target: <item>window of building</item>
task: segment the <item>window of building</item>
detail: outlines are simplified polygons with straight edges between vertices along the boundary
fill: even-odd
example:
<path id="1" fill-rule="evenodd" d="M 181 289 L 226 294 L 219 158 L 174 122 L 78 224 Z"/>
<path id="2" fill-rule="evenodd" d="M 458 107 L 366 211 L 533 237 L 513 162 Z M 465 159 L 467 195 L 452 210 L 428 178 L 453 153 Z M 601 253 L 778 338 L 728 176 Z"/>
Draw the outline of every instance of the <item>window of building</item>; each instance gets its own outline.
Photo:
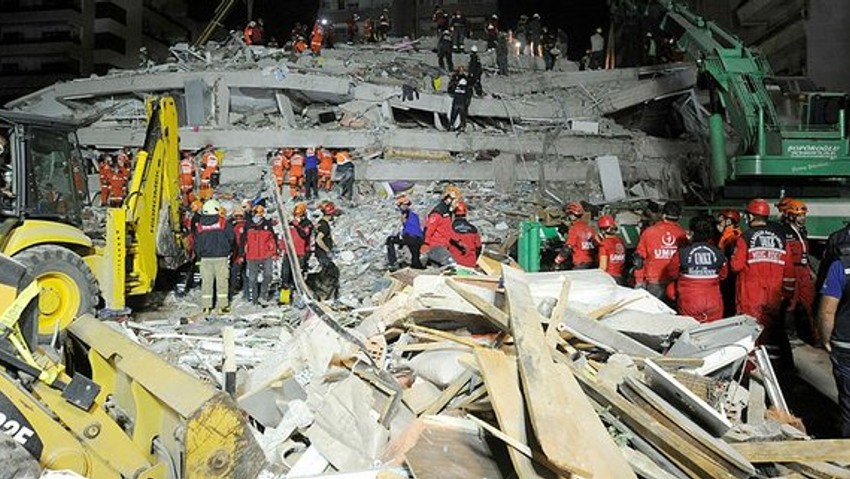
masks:
<path id="1" fill-rule="evenodd" d="M 98 2 L 95 6 L 95 17 L 98 19 L 111 19 L 123 25 L 127 25 L 127 15 L 126 10 L 119 6 L 110 2 Z"/>
<path id="2" fill-rule="evenodd" d="M 96 49 L 106 49 L 114 51 L 124 55 L 126 52 L 126 43 L 123 38 L 110 32 L 95 33 L 95 40 L 94 45 Z"/>

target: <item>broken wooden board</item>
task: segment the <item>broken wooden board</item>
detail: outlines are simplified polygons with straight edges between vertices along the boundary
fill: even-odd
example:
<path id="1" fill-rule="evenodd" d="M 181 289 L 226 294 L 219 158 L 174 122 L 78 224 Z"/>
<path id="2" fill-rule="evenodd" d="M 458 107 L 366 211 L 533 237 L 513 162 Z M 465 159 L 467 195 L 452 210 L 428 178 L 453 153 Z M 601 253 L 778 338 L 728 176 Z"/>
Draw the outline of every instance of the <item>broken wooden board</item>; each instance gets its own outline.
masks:
<path id="1" fill-rule="evenodd" d="M 520 386 L 516 360 L 507 356 L 501 351 L 479 348 L 474 353 L 482 374 L 495 413 L 502 431 L 509 436 L 524 444 L 528 444 L 527 425 L 524 403 Z M 535 469 L 531 460 L 514 448 L 510 447 L 508 452 L 518 477 L 523 478 L 529 478 L 542 477 Z"/>
<path id="2" fill-rule="evenodd" d="M 560 337 L 557 326 L 567 314 L 568 301 L 571 282 L 569 278 L 565 278 L 562 285 L 557 302 L 552 311 L 549 323 L 546 330 L 545 335 L 547 344 L 550 348 L 556 346 Z"/>
<path id="3" fill-rule="evenodd" d="M 735 443 L 733 447 L 741 453 L 749 462 L 758 463 L 777 462 L 781 463 L 790 462 L 824 462 L 833 461 L 841 463 L 850 463 L 850 439 L 830 439 L 822 440 L 763 442 Z"/>
<path id="4" fill-rule="evenodd" d="M 530 419 L 539 443 L 549 460 L 562 469 L 571 471 L 575 474 L 600 478 L 624 479 L 636 477 L 593 409 L 587 398 L 567 368 L 556 368 L 541 325 L 541 318 L 533 302 L 529 285 L 522 271 L 508 267 L 502 268 L 511 311 L 511 326 L 516 344 L 520 375 Z"/>
<path id="5" fill-rule="evenodd" d="M 466 420 L 440 416 L 428 416 L 418 419 L 412 427 L 420 429 L 418 439 L 405 453 L 406 461 L 415 479 L 465 479 L 478 478 L 497 479 L 505 477 L 498 467 L 493 454 L 485 440 L 480 436 L 478 426 Z"/>
<path id="6" fill-rule="evenodd" d="M 559 331 L 568 333 L 582 340 L 590 343 L 607 351 L 624 354 L 641 358 L 650 358 L 662 356 L 661 354 L 649 348 L 629 337 L 603 324 L 572 308 L 568 308 L 558 327 Z"/>
<path id="7" fill-rule="evenodd" d="M 817 479 L 850 479 L 850 471 L 846 468 L 823 462 L 805 462 L 803 463 L 784 463 L 785 466 L 806 476 Z"/>
<path id="8" fill-rule="evenodd" d="M 493 325 L 504 331 L 508 330 L 509 317 L 506 313 L 497 307 L 491 302 L 478 295 L 471 289 L 459 283 L 453 279 L 447 279 L 447 285 L 466 301 L 474 306 L 490 320 Z"/>

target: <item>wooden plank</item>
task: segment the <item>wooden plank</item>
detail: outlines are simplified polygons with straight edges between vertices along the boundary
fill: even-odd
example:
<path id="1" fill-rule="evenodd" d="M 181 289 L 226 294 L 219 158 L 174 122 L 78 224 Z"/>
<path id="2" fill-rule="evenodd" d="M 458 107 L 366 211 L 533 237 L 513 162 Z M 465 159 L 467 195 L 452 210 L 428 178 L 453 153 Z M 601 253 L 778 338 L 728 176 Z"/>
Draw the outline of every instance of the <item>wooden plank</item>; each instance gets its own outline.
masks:
<path id="1" fill-rule="evenodd" d="M 831 464 L 823 462 L 806 462 L 804 463 L 786 463 L 785 466 L 791 469 L 801 473 L 807 477 L 818 479 L 850 479 L 850 470 Z"/>
<path id="2" fill-rule="evenodd" d="M 533 302 L 528 282 L 524 274 L 519 270 L 504 266 L 502 270 L 511 310 L 511 325 L 516 345 L 520 376 L 532 425 L 542 449 L 548 458 L 559 467 L 585 477 L 626 479 L 636 477 L 569 370 L 555 365 L 541 325 L 541 318 Z"/>
<path id="3" fill-rule="evenodd" d="M 440 340 L 447 340 L 473 348 L 480 347 L 483 345 L 477 342 L 472 339 L 444 331 L 408 323 L 405 328 L 412 331 L 411 334 L 415 336 L 427 339 Z"/>
<path id="4" fill-rule="evenodd" d="M 732 445 L 748 460 L 754 463 L 781 462 L 820 462 L 833 461 L 843 463 L 850 462 L 850 439 L 830 439 L 826 440 L 760 442 L 738 443 Z"/>
<path id="5" fill-rule="evenodd" d="M 491 303 L 467 288 L 460 284 L 455 279 L 447 279 L 447 285 L 465 300 L 479 310 L 495 326 L 504 331 L 508 330 L 509 318 L 507 314 Z"/>
<path id="6" fill-rule="evenodd" d="M 406 461 L 416 479 L 455 479 L 488 478 L 499 479 L 504 477 L 498 467 L 493 454 L 486 442 L 481 436 L 477 427 L 468 428 L 463 425 L 454 425 L 445 421 L 435 422 L 425 420 L 417 441 L 405 454 Z M 467 420 L 462 423 L 471 424 Z"/>
<path id="7" fill-rule="evenodd" d="M 643 296 L 639 295 L 634 297 L 621 299 L 621 300 L 616 302 L 599 308 L 590 312 L 588 315 L 590 317 L 597 320 L 617 310 L 622 308 L 631 303 L 643 299 Z"/>
<path id="8" fill-rule="evenodd" d="M 433 404 L 425 410 L 424 414 L 429 415 L 433 415 L 439 413 L 459 392 L 472 378 L 475 373 L 471 371 L 467 370 L 446 388 Z"/>
<path id="9" fill-rule="evenodd" d="M 551 348 L 558 344 L 559 335 L 557 325 L 563 321 L 567 313 L 568 300 L 571 283 L 570 279 L 565 276 L 559 295 L 558 300 L 552 311 L 549 323 L 548 323 L 545 335 L 547 344 Z"/>
<path id="10" fill-rule="evenodd" d="M 484 382 L 489 394 L 490 400 L 502 431 L 510 437 L 523 444 L 528 444 L 526 417 L 515 358 L 510 358 L 500 351 L 480 348 L 473 351 L 481 371 Z M 518 477 L 523 478 L 531 478 L 540 477 L 529 458 L 515 448 L 509 448 L 508 452 Z"/>

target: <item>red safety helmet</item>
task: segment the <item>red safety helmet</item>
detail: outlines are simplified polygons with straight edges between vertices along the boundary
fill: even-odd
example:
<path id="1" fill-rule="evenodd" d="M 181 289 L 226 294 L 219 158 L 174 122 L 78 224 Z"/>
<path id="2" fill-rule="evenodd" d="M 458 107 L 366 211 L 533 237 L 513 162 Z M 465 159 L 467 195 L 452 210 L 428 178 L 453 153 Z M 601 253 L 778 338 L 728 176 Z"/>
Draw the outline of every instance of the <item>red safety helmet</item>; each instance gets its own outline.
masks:
<path id="1" fill-rule="evenodd" d="M 731 220 L 736 224 L 740 223 L 741 215 L 739 211 L 732 209 L 726 209 L 720 211 L 717 215 Z"/>
<path id="2" fill-rule="evenodd" d="M 582 216 L 586 213 L 583 207 L 579 202 L 574 201 L 567 204 L 565 208 L 566 213 L 577 216 Z"/>
<path id="3" fill-rule="evenodd" d="M 766 200 L 759 198 L 750 201 L 746 208 L 746 212 L 754 215 L 766 217 L 770 216 L 770 205 Z"/>
<path id="4" fill-rule="evenodd" d="M 787 208 L 788 204 L 795 200 L 794 199 L 790 197 L 782 197 L 775 205 L 775 206 L 779 211 L 781 213 L 785 213 Z"/>
<path id="5" fill-rule="evenodd" d="M 604 229 L 612 228 L 617 226 L 614 217 L 610 215 L 603 215 L 598 219 L 597 223 L 599 228 Z"/>
<path id="6" fill-rule="evenodd" d="M 321 209 L 324 214 L 330 216 L 335 214 L 339 211 L 334 203 L 330 201 L 328 201 L 322 205 Z"/>
<path id="7" fill-rule="evenodd" d="M 457 216 L 466 216 L 468 212 L 468 209 L 466 205 L 463 201 L 459 201 L 461 202 L 458 202 L 454 210 L 454 214 Z"/>
<path id="8" fill-rule="evenodd" d="M 786 204 L 785 208 L 784 213 L 788 215 L 796 215 L 794 216 L 804 215 L 808 213 L 808 209 L 806 204 L 800 200 L 792 199 Z"/>

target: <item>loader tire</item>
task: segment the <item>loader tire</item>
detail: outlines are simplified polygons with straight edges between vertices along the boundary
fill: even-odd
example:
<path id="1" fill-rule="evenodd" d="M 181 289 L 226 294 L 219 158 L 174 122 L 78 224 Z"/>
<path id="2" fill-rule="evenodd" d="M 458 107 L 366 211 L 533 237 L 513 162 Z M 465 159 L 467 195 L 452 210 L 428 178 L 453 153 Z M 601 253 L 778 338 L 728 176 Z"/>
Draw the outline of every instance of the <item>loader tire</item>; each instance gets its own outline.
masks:
<path id="1" fill-rule="evenodd" d="M 36 479 L 40 477 L 41 469 L 36 459 L 22 446 L 9 436 L 0 432 L 0 479 Z"/>
<path id="2" fill-rule="evenodd" d="M 58 320 L 60 330 L 65 330 L 80 314 L 93 313 L 99 301 L 99 291 L 96 280 L 90 269 L 80 256 L 65 247 L 53 245 L 42 245 L 27 249 L 16 255 L 15 258 L 26 266 L 28 270 L 37 280 L 42 290 L 39 296 L 39 318 L 38 331 L 41 337 L 53 335 Z"/>

